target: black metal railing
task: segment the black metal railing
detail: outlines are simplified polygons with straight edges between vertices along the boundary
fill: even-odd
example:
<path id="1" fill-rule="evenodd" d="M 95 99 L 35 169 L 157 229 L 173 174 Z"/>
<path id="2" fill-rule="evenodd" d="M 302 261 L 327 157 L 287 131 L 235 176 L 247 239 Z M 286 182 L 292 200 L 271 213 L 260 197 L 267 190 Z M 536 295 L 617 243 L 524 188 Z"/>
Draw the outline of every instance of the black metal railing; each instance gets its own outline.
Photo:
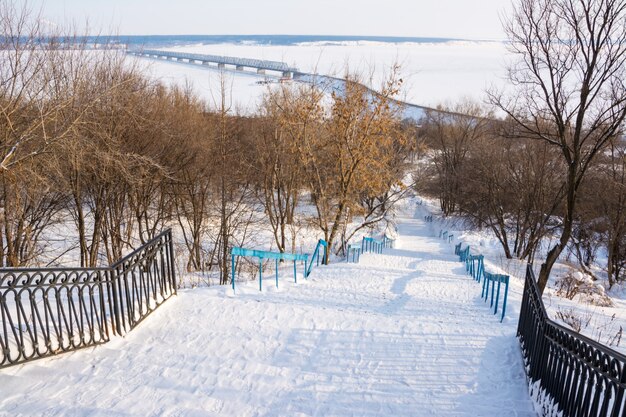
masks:
<path id="1" fill-rule="evenodd" d="M 626 416 L 626 356 L 619 353 L 572 330 L 551 321 L 548 317 L 539 292 L 531 265 L 528 265 L 517 333 L 520 343 L 530 387 L 530 393 L 544 415 L 611 417 Z"/>
<path id="2" fill-rule="evenodd" d="M 171 230 L 167 230 L 137 250 L 108 268 L 22 268 L 0 269 L 0 315 L 2 322 L 0 330 L 0 368 L 107 342 L 113 334 L 123 335 L 132 329 L 163 302 L 176 293 L 176 287 Z"/>

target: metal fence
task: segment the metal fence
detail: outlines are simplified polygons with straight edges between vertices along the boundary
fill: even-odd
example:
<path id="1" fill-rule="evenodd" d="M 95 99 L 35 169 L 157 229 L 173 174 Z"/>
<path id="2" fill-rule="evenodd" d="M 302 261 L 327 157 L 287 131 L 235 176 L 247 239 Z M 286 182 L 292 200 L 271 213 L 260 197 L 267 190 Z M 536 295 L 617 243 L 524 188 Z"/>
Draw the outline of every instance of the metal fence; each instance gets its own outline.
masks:
<path id="1" fill-rule="evenodd" d="M 176 293 L 176 287 L 171 230 L 167 230 L 134 252 L 107 268 L 22 268 L 0 269 L 0 316 L 2 320 L 0 331 L 0 368 L 104 343 L 114 334 L 123 335 L 131 330 L 168 298 Z"/>
<path id="2" fill-rule="evenodd" d="M 346 253 L 346 262 L 358 263 L 360 259 L 361 254 L 369 252 L 380 254 L 382 254 L 384 248 L 393 248 L 395 244 L 395 240 L 384 235 L 381 240 L 376 239 L 372 237 L 363 237 L 361 241 L 357 243 L 348 243 Z"/>
<path id="3" fill-rule="evenodd" d="M 540 406 L 544 415 L 611 417 L 626 416 L 626 356 L 552 321 L 548 317 L 539 292 L 531 265 L 527 269 L 522 303 L 517 333 L 520 343 L 530 387 L 531 395 Z"/>
<path id="4" fill-rule="evenodd" d="M 494 308 L 493 315 L 497 314 L 502 286 L 504 283 L 504 288 L 502 296 L 502 311 L 499 322 L 503 321 L 506 313 L 509 285 L 509 275 L 493 274 L 486 271 L 484 264 L 484 256 L 479 254 L 477 255 L 472 255 L 469 245 L 462 249 L 462 241 L 454 246 L 454 251 L 455 255 L 459 256 L 461 262 L 464 262 L 467 273 L 473 277 L 475 281 L 482 284 L 481 298 L 484 298 L 485 303 L 490 302 L 489 306 Z M 447 235 L 449 243 L 454 235 L 446 234 L 447 232 L 440 231 L 440 236 L 445 240 Z"/>
<path id="5" fill-rule="evenodd" d="M 231 284 L 233 292 L 236 290 L 236 257 L 253 257 L 258 259 L 259 269 L 259 291 L 263 290 L 263 261 L 272 259 L 275 260 L 275 283 L 277 289 L 279 285 L 279 261 L 293 261 L 293 270 L 294 282 L 297 283 L 297 261 L 304 262 L 304 278 L 308 278 L 311 273 L 313 266 L 320 266 L 320 247 L 323 252 L 321 254 L 322 260 L 322 264 L 327 264 L 329 255 L 328 244 L 325 240 L 319 239 L 313 254 L 303 254 L 278 252 L 250 249 L 239 247 L 233 247 L 231 251 Z"/>

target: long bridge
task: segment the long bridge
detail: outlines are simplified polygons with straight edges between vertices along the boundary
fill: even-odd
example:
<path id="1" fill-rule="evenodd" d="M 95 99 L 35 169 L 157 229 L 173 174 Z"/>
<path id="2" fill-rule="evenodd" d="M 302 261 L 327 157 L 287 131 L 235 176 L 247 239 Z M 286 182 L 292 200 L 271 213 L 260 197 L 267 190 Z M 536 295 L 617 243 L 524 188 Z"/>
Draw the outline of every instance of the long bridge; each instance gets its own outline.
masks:
<path id="1" fill-rule="evenodd" d="M 285 78 L 294 78 L 302 82 L 325 86 L 337 91 L 343 91 L 345 79 L 326 75 L 306 73 L 295 67 L 291 67 L 285 62 L 225 56 L 146 49 L 144 50 L 128 50 L 127 53 L 138 57 L 172 61 L 182 63 L 195 64 L 206 67 L 212 64 L 217 64 L 217 69 L 233 69 L 244 72 L 246 68 L 253 69 L 259 74 L 264 74 L 268 71 L 276 73 Z M 440 110 L 392 99 L 394 103 L 402 108 L 402 118 L 421 122 L 428 112 L 455 115 L 455 113 Z M 371 94 L 378 94 L 369 87 L 366 87 Z"/>
<path id="2" fill-rule="evenodd" d="M 202 65 L 217 64 L 218 68 L 225 69 L 227 65 L 238 71 L 243 71 L 247 68 L 255 69 L 258 74 L 265 74 L 266 70 L 280 73 L 282 77 L 292 78 L 294 75 L 299 73 L 298 69 L 290 66 L 284 62 L 265 60 L 234 57 L 181 52 L 177 52 L 158 50 L 147 50 L 129 50 L 127 53 L 135 56 L 142 57 L 176 61 Z"/>

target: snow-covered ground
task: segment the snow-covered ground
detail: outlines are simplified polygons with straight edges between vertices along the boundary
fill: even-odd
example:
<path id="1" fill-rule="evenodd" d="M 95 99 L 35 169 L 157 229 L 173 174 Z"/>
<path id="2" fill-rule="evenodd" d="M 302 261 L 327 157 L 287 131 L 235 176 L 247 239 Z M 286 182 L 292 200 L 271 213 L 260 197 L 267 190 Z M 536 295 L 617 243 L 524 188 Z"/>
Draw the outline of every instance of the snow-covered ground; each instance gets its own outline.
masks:
<path id="1" fill-rule="evenodd" d="M 278 291 L 268 284 L 260 294 L 255 283 L 239 286 L 236 295 L 223 286 L 181 291 L 131 333 L 102 346 L 6 369 L 0 373 L 0 416 L 130 416 L 436 416 L 534 416 L 515 333 L 521 297 L 521 281 L 513 280 L 507 316 L 501 324 L 480 298 L 480 286 L 468 277 L 450 245 L 434 237 L 438 230 L 421 220 L 425 212 L 412 208 L 398 218 L 399 234 L 395 249 L 387 249 L 383 255 L 364 254 L 359 264 L 338 263 L 316 269 L 308 281 L 294 284 L 285 276 Z"/>
<path id="2" fill-rule="evenodd" d="M 343 77 L 346 70 L 360 73 L 367 79 L 372 78 L 371 85 L 376 88 L 395 62 L 400 65 L 403 85 L 399 98 L 410 103 L 432 107 L 445 102 L 457 102 L 466 97 L 479 101 L 483 100 L 485 89 L 495 86 L 501 88 L 505 87 L 506 65 L 508 56 L 504 42 L 484 42 L 454 41 L 435 43 L 396 43 L 359 41 L 361 42 L 312 42 L 293 45 L 241 44 L 204 44 L 180 46 L 165 49 L 180 52 L 188 52 L 282 61 L 296 67 L 305 72 Z M 140 58 L 138 60 L 154 78 L 180 85 L 188 84 L 211 102 L 219 86 L 219 71 L 196 65 Z M 241 111 L 252 111 L 267 87 L 256 83 L 265 77 L 259 75 L 228 71 L 233 101 Z"/>
<path id="3" fill-rule="evenodd" d="M 556 280 L 568 274 L 582 275 L 578 270 L 576 262 L 567 260 L 567 253 L 564 253 L 554 267 L 543 295 L 544 304 L 551 319 L 575 330 L 621 353 L 626 355 L 626 345 L 623 341 L 622 333 L 626 326 L 626 284 L 617 284 L 605 294 L 610 297 L 611 306 L 601 305 L 596 297 L 595 301 L 583 294 L 571 300 L 559 295 Z M 484 254 L 486 269 L 490 272 L 510 275 L 515 282 L 523 282 L 526 270 L 526 261 L 515 259 L 506 259 L 500 243 L 490 229 L 476 230 L 465 226 L 463 220 L 453 216 L 446 218 L 436 215 L 433 226 L 437 231 L 446 230 L 455 235 L 454 243 L 463 242 L 463 247 L 470 245 L 472 254 Z M 425 210 L 439 214 L 438 204 L 435 200 L 423 199 Z M 592 284 L 608 289 L 608 281 L 602 280 Z M 537 275 L 541 259 L 535 259 L 535 272 Z M 553 242 L 546 242 L 545 251 Z"/>

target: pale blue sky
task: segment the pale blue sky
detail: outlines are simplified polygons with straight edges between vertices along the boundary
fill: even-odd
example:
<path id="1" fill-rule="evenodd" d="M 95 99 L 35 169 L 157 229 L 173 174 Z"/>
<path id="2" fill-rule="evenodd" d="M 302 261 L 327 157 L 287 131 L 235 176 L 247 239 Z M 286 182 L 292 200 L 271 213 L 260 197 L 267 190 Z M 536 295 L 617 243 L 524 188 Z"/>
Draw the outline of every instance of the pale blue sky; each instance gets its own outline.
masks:
<path id="1" fill-rule="evenodd" d="M 42 8 L 45 19 L 55 23 L 74 23 L 81 24 L 87 19 L 92 32 L 130 34 L 299 34 L 446 37 L 472 39 L 500 39 L 504 37 L 501 27 L 500 15 L 510 9 L 510 0 L 313 0 L 309 1 L 289 0 L 47 0 L 30 0 L 29 4 L 37 9 Z"/>

